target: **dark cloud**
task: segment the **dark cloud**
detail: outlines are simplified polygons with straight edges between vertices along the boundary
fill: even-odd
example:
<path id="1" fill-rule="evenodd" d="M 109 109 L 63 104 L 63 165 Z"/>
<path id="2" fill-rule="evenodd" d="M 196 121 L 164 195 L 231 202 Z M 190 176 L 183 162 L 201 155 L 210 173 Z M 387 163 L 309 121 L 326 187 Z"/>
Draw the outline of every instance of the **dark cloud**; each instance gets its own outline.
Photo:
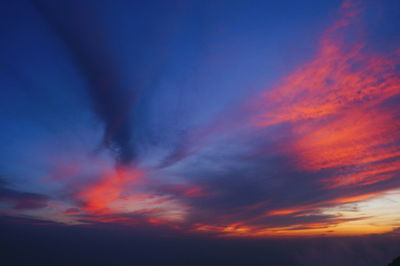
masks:
<path id="1" fill-rule="evenodd" d="M 136 151 L 133 139 L 133 124 L 132 126 L 134 104 L 138 90 L 138 84 L 127 84 L 120 73 L 115 61 L 113 59 L 109 49 L 103 41 L 101 29 L 92 27 L 94 16 L 81 16 L 80 9 L 85 8 L 77 3 L 67 5 L 55 6 L 47 1 L 32 1 L 37 10 L 42 17 L 64 43 L 78 68 L 87 80 L 87 88 L 93 109 L 97 116 L 104 124 L 105 129 L 103 141 L 103 146 L 110 149 L 116 153 L 118 163 L 123 164 L 128 164 L 134 159 Z M 62 15 L 58 15 L 60 10 L 57 10 L 62 6 L 63 10 Z"/>
<path id="2" fill-rule="evenodd" d="M 37 209 L 41 208 L 46 207 L 48 202 L 50 198 L 48 196 L 41 194 L 26 192 L 16 190 L 5 187 L 6 183 L 0 179 L 0 202 L 4 202 L 7 203 L 12 204 L 12 208 L 16 210 L 20 210 Z"/>
<path id="3" fill-rule="evenodd" d="M 185 202 L 191 207 L 190 218 L 190 223 L 199 223 L 223 225 L 238 223 L 259 226 L 263 228 L 296 225 L 305 226 L 316 223 L 328 227 L 348 220 L 336 215 L 327 215 L 319 213 L 320 208 L 337 206 L 347 202 L 358 202 L 357 197 L 374 195 L 390 189 L 400 187 L 400 180 L 393 178 L 359 186 L 345 186 L 334 188 L 326 187 L 322 180 L 335 175 L 340 169 L 333 168 L 316 171 L 308 171 L 299 169 L 292 156 L 282 151 L 279 146 L 286 138 L 286 133 L 282 131 L 277 134 L 282 137 L 273 142 L 256 140 L 252 140 L 244 146 L 250 147 L 246 153 L 226 155 L 213 154 L 201 155 L 192 163 L 187 164 L 180 174 L 191 180 L 191 186 L 200 187 L 204 190 L 204 195 L 197 197 L 180 197 Z M 286 210 L 293 210 L 288 213 L 273 214 L 273 211 Z M 165 193 L 172 193 L 166 188 L 159 188 Z M 195 168 L 196 172 L 191 171 Z"/>

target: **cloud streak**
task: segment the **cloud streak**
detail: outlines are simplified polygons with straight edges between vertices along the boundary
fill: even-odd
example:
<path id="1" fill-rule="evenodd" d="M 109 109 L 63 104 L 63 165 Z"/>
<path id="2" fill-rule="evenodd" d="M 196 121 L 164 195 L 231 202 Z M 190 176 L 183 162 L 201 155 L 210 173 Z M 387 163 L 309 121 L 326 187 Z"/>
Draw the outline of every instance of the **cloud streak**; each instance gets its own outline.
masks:
<path id="1" fill-rule="evenodd" d="M 42 17 L 64 43 L 77 67 L 87 82 L 87 90 L 93 111 L 104 125 L 104 134 L 102 146 L 109 149 L 114 152 L 116 156 L 117 164 L 124 165 L 131 163 L 136 155 L 136 149 L 133 138 L 133 129 L 134 125 L 132 125 L 134 105 L 139 88 L 137 83 L 128 85 L 124 83 L 123 76 L 119 73 L 115 62 L 110 54 L 109 49 L 105 44 L 99 41 L 102 37 L 101 33 L 94 28 L 90 27 L 81 27 L 79 31 L 74 30 L 70 24 L 75 16 L 80 16 L 79 11 L 72 8 L 67 8 L 66 17 L 56 17 L 55 7 L 50 3 L 41 1 L 32 1 L 36 9 Z"/>

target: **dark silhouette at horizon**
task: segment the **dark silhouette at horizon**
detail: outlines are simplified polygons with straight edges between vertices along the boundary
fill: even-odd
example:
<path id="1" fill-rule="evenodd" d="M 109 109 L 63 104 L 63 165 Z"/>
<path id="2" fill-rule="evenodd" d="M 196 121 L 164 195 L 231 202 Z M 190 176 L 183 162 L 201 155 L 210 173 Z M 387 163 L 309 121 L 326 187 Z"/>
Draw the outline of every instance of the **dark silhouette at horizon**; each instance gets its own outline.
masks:
<path id="1" fill-rule="evenodd" d="M 388 264 L 388 266 L 400 266 L 400 256 L 398 256 L 398 257 L 394 259 L 391 263 Z"/>

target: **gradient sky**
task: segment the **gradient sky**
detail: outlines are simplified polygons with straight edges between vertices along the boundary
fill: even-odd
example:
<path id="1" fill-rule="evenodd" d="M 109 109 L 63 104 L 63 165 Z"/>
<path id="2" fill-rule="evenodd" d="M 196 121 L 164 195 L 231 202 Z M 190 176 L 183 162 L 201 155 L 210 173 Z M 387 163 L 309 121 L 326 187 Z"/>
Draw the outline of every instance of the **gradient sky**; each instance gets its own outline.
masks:
<path id="1" fill-rule="evenodd" d="M 378 234 L 398 235 L 400 224 L 400 3 L 396 0 L 374 1 L 312 1 L 230 1 L 116 1 L 8 0 L 0 10 L 0 123 L 0 214 L 3 218 L 29 221 L 43 226 L 58 224 L 84 228 L 108 224 L 119 227 L 153 230 L 174 235 L 202 235 L 214 238 L 228 237 L 259 238 L 298 236 L 348 236 Z"/>

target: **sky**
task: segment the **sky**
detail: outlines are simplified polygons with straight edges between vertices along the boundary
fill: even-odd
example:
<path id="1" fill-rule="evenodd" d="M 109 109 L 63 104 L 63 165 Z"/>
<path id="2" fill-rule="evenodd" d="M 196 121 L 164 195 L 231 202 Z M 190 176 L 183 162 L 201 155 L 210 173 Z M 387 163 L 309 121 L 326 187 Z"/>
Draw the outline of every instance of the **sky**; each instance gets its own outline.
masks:
<path id="1" fill-rule="evenodd" d="M 128 245 L 129 241 L 123 234 L 134 234 L 143 245 L 144 254 L 151 254 L 149 245 L 161 236 L 169 238 L 167 245 L 207 249 L 217 248 L 205 258 L 227 257 L 230 242 L 248 258 L 257 259 L 255 253 L 265 247 L 280 254 L 291 253 L 286 261 L 276 260 L 277 265 L 320 265 L 323 255 L 347 249 L 340 261 L 332 260 L 333 265 L 378 265 L 373 261 L 360 261 L 365 254 L 389 261 L 398 254 L 390 247 L 400 243 L 400 20 L 400 4 L 397 0 L 293 1 L 198 0 L 178 1 L 4 0 L 0 9 L 0 143 L 0 216 L 3 230 L 11 232 L 25 230 L 28 237 L 23 241 L 10 233 L 4 245 L 26 253 L 37 234 L 47 235 L 42 244 L 50 240 L 53 233 L 63 239 L 68 231 L 71 235 L 67 243 L 86 237 L 95 241 L 97 235 Z M 304 243 L 308 248 L 305 256 L 292 251 Z M 316 250 L 322 238 L 330 241 L 319 254 Z M 163 256 L 163 241 L 153 251 Z M 231 266 L 234 260 L 217 262 Z M 368 252 L 381 246 L 380 252 Z M 137 259 L 144 265 L 145 256 Z"/>

